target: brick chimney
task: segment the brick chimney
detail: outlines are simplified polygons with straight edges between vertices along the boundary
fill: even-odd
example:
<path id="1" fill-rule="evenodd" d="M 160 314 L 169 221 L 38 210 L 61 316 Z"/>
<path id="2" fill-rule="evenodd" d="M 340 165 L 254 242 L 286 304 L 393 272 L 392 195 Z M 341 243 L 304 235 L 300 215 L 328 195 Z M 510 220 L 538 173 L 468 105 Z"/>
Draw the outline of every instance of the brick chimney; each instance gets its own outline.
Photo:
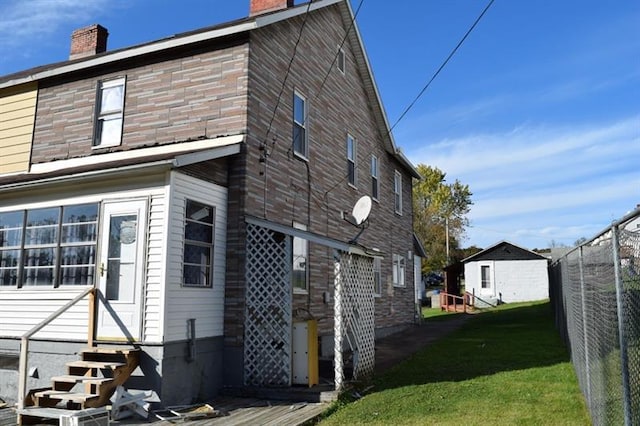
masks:
<path id="1" fill-rule="evenodd" d="M 71 37 L 71 46 L 69 59 L 75 59 L 95 55 L 95 54 L 105 52 L 107 48 L 107 41 L 108 33 L 107 29 L 97 24 L 74 30 Z"/>
<path id="2" fill-rule="evenodd" d="M 250 5 L 250 16 L 253 16 L 266 13 L 284 9 L 294 6 L 294 0 L 251 0 Z"/>

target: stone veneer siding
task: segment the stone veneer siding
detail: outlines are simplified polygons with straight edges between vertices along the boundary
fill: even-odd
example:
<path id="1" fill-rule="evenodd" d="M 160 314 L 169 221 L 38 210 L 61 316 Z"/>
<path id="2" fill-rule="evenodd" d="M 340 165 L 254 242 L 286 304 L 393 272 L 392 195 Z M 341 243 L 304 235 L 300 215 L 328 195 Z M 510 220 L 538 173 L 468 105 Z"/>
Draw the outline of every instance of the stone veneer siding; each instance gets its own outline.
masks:
<path id="1" fill-rule="evenodd" d="M 230 194 L 242 196 L 242 201 L 229 208 L 229 218 L 236 217 L 238 222 L 230 222 L 225 314 L 225 352 L 227 360 L 236 359 L 237 368 L 241 366 L 244 308 L 244 261 L 243 213 L 263 218 L 265 211 L 267 220 L 291 226 L 293 221 L 307 225 L 309 231 L 347 242 L 359 231 L 341 219 L 340 211 L 349 212 L 359 196 L 371 194 L 370 160 L 373 154 L 379 158 L 380 201 L 374 202 L 369 227 L 358 241 L 365 246 L 379 248 L 384 258 L 382 265 L 383 294 L 376 299 L 376 329 L 409 324 L 414 318 L 413 261 L 406 258 L 406 285 L 403 289 L 392 285 L 392 253 L 406 255 L 413 248 L 411 175 L 385 150 L 350 46 L 345 43 L 346 73 L 342 74 L 334 67 L 322 91 L 317 95 L 323 78 L 334 57 L 345 31 L 337 5 L 311 12 L 269 134 L 266 134 L 303 17 L 283 22 L 252 32 L 250 41 L 248 127 L 245 161 L 246 171 L 246 188 L 235 187 L 241 183 L 230 176 Z M 319 321 L 319 334 L 324 335 L 333 334 L 333 302 L 323 303 L 323 292 L 333 293 L 333 250 L 319 245 L 310 243 L 310 289 L 308 295 L 294 295 L 293 317 L 303 319 L 310 314 Z M 294 88 L 307 98 L 308 108 L 309 162 L 299 159 L 292 153 L 292 104 Z M 357 189 L 347 184 L 346 139 L 347 132 L 357 139 Z M 403 174 L 403 216 L 394 213 L 393 179 L 395 169 Z M 270 152 L 266 165 L 260 162 L 260 146 L 265 142 Z M 237 385 L 241 378 L 228 372 L 228 383 Z M 267 196 L 263 197 L 265 185 Z"/>
<path id="2" fill-rule="evenodd" d="M 71 76 L 68 81 L 56 79 L 41 82 L 36 116 L 32 154 L 32 163 L 71 158 L 127 149 L 242 133 L 246 132 L 248 45 L 237 39 L 218 49 L 202 47 L 176 57 L 176 53 L 166 53 L 164 57 L 139 58 L 135 64 L 124 62 L 86 72 L 85 77 Z M 92 148 L 97 90 L 100 81 L 126 76 L 123 134 L 121 146 L 109 148 Z"/>

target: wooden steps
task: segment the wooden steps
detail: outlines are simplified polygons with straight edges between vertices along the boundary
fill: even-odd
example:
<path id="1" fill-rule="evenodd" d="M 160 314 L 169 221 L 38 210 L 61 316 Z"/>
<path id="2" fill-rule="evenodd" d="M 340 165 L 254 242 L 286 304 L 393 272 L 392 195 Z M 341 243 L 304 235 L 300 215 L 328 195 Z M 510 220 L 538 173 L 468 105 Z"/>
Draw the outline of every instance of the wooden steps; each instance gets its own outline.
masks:
<path id="1" fill-rule="evenodd" d="M 94 347 L 83 350 L 80 355 L 81 359 L 66 363 L 67 374 L 51 377 L 52 386 L 48 388 L 31 390 L 25 399 L 25 413 L 34 413 L 39 412 L 34 408 L 47 408 L 47 413 L 51 414 L 52 410 L 65 408 L 65 412 L 69 410 L 83 410 L 107 405 L 117 386 L 124 384 L 139 364 L 140 350 L 133 348 L 106 348 Z M 21 414 L 21 416 L 34 416 L 34 414 Z"/>

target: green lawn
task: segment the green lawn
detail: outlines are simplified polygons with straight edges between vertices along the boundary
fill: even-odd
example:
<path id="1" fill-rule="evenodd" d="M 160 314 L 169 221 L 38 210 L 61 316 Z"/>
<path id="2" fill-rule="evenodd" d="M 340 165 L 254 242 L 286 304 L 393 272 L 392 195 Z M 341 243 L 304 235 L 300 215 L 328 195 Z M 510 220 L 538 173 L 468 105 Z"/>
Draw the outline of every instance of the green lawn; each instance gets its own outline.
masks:
<path id="1" fill-rule="evenodd" d="M 567 353 L 554 328 L 549 303 L 507 305 L 476 315 L 459 330 L 440 340 L 375 380 L 373 386 L 363 398 L 355 401 L 347 394 L 332 408 L 334 412 L 322 421 L 321 425 L 367 424 L 382 425 L 590 425 L 589 416 Z M 446 320 L 450 316 L 437 319 Z"/>

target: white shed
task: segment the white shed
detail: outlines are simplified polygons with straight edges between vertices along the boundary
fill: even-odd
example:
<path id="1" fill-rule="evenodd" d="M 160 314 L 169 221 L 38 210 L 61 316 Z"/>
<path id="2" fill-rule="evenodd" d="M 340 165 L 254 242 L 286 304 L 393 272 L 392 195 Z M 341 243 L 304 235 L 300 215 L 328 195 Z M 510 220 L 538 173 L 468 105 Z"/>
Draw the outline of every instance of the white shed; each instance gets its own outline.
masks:
<path id="1" fill-rule="evenodd" d="M 465 277 L 465 289 L 479 298 L 476 303 L 484 301 L 492 303 L 499 301 L 508 303 L 541 300 L 549 297 L 549 285 L 547 268 L 548 261 L 544 256 L 508 242 L 502 241 L 482 251 L 463 260 Z"/>

